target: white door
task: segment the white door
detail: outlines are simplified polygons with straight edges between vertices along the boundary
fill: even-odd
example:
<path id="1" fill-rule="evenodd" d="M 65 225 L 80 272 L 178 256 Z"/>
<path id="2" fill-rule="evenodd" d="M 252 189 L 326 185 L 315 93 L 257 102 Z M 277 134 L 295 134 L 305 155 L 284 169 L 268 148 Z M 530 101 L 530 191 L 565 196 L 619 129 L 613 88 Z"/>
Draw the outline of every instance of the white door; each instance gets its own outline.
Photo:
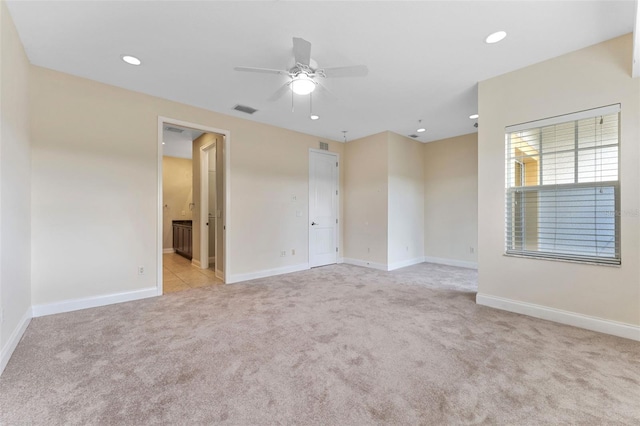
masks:
<path id="1" fill-rule="evenodd" d="M 215 234 L 216 230 L 216 203 L 217 199 L 216 194 L 216 170 L 212 170 L 210 165 L 209 175 L 208 180 L 209 178 L 209 195 L 208 224 L 209 234 L 208 238 L 209 244 L 209 253 L 208 251 L 210 267 L 215 261 L 215 256 L 217 255 L 216 246 L 216 238 Z M 213 157 L 215 165 L 215 152 Z M 209 162 L 211 163 L 211 156 Z M 211 151 L 215 151 L 215 147 L 214 149 Z"/>
<path id="2" fill-rule="evenodd" d="M 337 253 L 338 247 L 337 243 L 338 179 L 338 156 L 334 153 L 313 151 L 310 151 L 309 168 L 309 257 L 310 267 L 314 267 L 337 263 Z"/>

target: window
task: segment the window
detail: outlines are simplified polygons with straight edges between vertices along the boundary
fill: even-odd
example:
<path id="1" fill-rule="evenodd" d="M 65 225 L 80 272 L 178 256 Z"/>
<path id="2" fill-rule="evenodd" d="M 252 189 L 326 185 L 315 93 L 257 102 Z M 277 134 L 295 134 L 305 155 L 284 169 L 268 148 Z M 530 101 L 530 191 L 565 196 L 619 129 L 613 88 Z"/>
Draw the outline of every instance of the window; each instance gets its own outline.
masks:
<path id="1" fill-rule="evenodd" d="M 620 226 L 619 222 L 620 200 L 619 169 L 619 120 L 620 104 L 508 127 L 506 133 L 506 254 L 610 264 L 620 264 Z"/>

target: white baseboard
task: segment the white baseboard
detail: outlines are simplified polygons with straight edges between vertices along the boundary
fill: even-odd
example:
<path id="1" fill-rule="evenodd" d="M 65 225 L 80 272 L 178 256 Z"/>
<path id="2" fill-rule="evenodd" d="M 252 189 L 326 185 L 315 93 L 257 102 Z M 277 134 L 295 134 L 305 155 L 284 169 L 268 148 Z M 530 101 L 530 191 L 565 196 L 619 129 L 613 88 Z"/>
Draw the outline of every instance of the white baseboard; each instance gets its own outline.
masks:
<path id="1" fill-rule="evenodd" d="M 216 278 L 220 279 L 220 280 L 224 281 L 224 276 L 222 271 L 217 269 L 215 269 L 215 274 Z"/>
<path id="2" fill-rule="evenodd" d="M 144 289 L 132 291 L 85 298 L 69 300 L 47 304 L 36 305 L 32 306 L 33 317 L 38 317 L 96 307 L 142 299 L 152 297 L 158 296 L 158 291 L 157 287 L 150 287 Z"/>
<path id="3" fill-rule="evenodd" d="M 196 259 L 192 259 L 192 261 L 191 261 L 193 266 L 195 266 L 199 268 L 201 267 L 201 263 L 200 261 Z"/>
<path id="4" fill-rule="evenodd" d="M 476 296 L 476 303 L 481 305 L 534 317 L 590 330 L 608 334 L 630 339 L 640 341 L 640 326 L 633 325 L 567 311 L 535 304 L 524 302 L 478 293 Z"/>
<path id="5" fill-rule="evenodd" d="M 344 263 L 344 259 L 343 257 L 339 257 L 336 262 L 337 264 L 341 264 Z"/>
<path id="6" fill-rule="evenodd" d="M 237 283 L 250 280 L 284 274 L 306 270 L 310 269 L 309 264 L 307 263 L 300 264 L 294 265 L 271 269 L 258 271 L 249 273 L 231 275 L 227 280 L 226 283 L 229 284 Z"/>
<path id="7" fill-rule="evenodd" d="M 477 262 L 462 261 L 457 259 L 441 258 L 428 256 L 424 256 L 424 261 L 428 263 L 432 263 L 465 268 L 478 270 L 478 266 Z"/>
<path id="8" fill-rule="evenodd" d="M 10 336 L 5 345 L 0 352 L 0 375 L 1 375 L 9 361 L 15 349 L 20 341 L 30 322 L 32 317 L 32 308 L 29 307 Z"/>
<path id="9" fill-rule="evenodd" d="M 410 259 L 389 264 L 387 270 L 390 271 L 410 266 L 422 263 L 426 260 L 423 256 L 418 258 Z"/>
<path id="10" fill-rule="evenodd" d="M 211 257 L 209 257 L 209 262 L 211 263 L 215 263 L 215 256 Z"/>
<path id="11" fill-rule="evenodd" d="M 164 248 L 163 250 L 163 254 L 168 254 L 175 253 L 175 249 L 173 248 Z"/>
<path id="12" fill-rule="evenodd" d="M 343 261 L 344 263 L 359 266 L 375 269 L 385 271 L 389 270 L 387 264 L 372 262 L 358 259 L 348 258 L 344 258 Z"/>

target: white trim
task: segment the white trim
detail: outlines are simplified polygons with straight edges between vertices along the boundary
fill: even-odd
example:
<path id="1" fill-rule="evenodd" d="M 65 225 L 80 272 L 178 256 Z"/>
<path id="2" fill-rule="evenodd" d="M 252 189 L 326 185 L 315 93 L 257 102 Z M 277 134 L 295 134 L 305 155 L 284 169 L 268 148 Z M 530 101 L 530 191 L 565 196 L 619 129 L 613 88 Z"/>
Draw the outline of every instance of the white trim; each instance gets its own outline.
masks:
<path id="1" fill-rule="evenodd" d="M 640 1 L 636 1 L 636 9 L 633 36 L 632 74 L 632 78 L 636 78 L 640 77 Z"/>
<path id="2" fill-rule="evenodd" d="M 199 260 L 192 258 L 192 261 L 191 262 L 193 266 L 200 268 L 201 266 L 201 264 Z"/>
<path id="3" fill-rule="evenodd" d="M 0 375 L 1 375 L 9 361 L 13 353 L 25 332 L 32 318 L 32 308 L 29 307 L 23 316 L 5 344 L 0 353 Z"/>
<path id="4" fill-rule="evenodd" d="M 478 269 L 478 265 L 477 262 L 473 262 L 465 261 L 454 259 L 425 256 L 424 258 L 424 262 L 431 263 L 453 266 L 471 269 Z"/>
<path id="5" fill-rule="evenodd" d="M 224 276 L 220 270 L 216 269 L 215 272 L 215 277 L 223 281 L 224 281 Z"/>
<path id="6" fill-rule="evenodd" d="M 425 259 L 424 257 L 420 257 L 418 258 L 410 259 L 402 261 L 392 263 L 388 265 L 388 271 L 390 271 L 410 266 L 422 263 L 424 263 Z"/>
<path id="7" fill-rule="evenodd" d="M 158 141 L 157 145 L 158 153 L 158 165 L 157 169 L 158 177 L 158 207 L 157 219 L 158 223 L 157 238 L 157 277 L 156 289 L 157 295 L 162 295 L 163 291 L 163 287 L 162 274 L 163 270 L 162 255 L 163 233 L 163 211 L 162 188 L 162 139 L 163 127 L 165 123 L 223 135 L 223 143 L 222 150 L 224 158 L 224 205 L 222 253 L 228 254 L 229 250 L 228 235 L 231 217 L 231 155 L 230 151 L 231 141 L 231 134 L 229 130 L 215 128 L 162 116 L 158 116 Z M 223 268 L 220 279 L 224 281 L 229 270 L 229 255 L 224 256 Z"/>
<path id="8" fill-rule="evenodd" d="M 300 264 L 282 267 L 264 270 L 248 273 L 231 275 L 228 279 L 227 283 L 229 284 L 242 282 L 255 279 L 262 278 L 295 272 L 309 270 L 310 268 L 308 263 Z"/>
<path id="9" fill-rule="evenodd" d="M 137 300 L 157 296 L 157 290 L 154 286 L 144 289 L 85 298 L 67 300 L 48 304 L 36 305 L 32 306 L 33 317 L 38 317 L 55 314 L 74 311 L 125 302 Z"/>
<path id="10" fill-rule="evenodd" d="M 156 241 L 157 248 L 157 270 L 156 295 L 161 296 L 163 293 L 163 246 L 164 216 L 163 193 L 163 150 L 162 146 L 163 142 L 163 133 L 164 121 L 158 116 L 158 139 L 157 150 L 158 154 L 157 173 L 157 197 L 158 199 Z"/>
<path id="11" fill-rule="evenodd" d="M 607 115 L 620 112 L 621 108 L 620 104 L 616 104 L 607 106 L 586 110 L 568 114 L 533 121 L 514 125 L 505 127 L 505 132 L 510 133 L 558 124 L 572 121 L 576 121 L 601 115 Z"/>
<path id="12" fill-rule="evenodd" d="M 337 264 L 340 264 L 345 263 L 344 260 L 344 258 L 343 257 L 339 257 L 337 260 Z"/>
<path id="13" fill-rule="evenodd" d="M 364 267 L 385 271 L 388 271 L 388 266 L 385 264 L 367 261 L 358 259 L 348 258 L 344 257 L 343 262 L 347 264 Z"/>
<path id="14" fill-rule="evenodd" d="M 163 250 L 163 254 L 168 254 L 175 253 L 175 249 L 173 248 L 164 248 Z"/>
<path id="15" fill-rule="evenodd" d="M 617 336 L 634 340 L 640 341 L 640 326 L 618 322 L 572 312 L 549 307 L 478 293 L 476 296 L 476 303 L 485 306 L 525 315 L 590 330 Z"/>

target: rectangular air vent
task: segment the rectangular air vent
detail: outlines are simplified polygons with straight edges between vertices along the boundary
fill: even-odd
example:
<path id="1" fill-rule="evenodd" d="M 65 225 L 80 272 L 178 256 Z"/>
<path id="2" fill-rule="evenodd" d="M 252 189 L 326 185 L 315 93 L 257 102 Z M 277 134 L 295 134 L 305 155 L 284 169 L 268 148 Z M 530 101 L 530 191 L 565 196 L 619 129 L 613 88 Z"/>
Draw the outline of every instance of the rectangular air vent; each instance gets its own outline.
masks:
<path id="1" fill-rule="evenodd" d="M 165 131 L 177 133 L 181 133 L 184 132 L 184 129 L 177 128 L 175 127 L 167 126 L 166 128 L 165 126 Z"/>
<path id="2" fill-rule="evenodd" d="M 258 110 L 251 107 L 238 104 L 239 105 L 234 106 L 233 108 L 234 110 L 249 114 L 253 114 Z"/>
<path id="3" fill-rule="evenodd" d="M 419 136 L 415 134 L 410 134 L 412 135 L 408 135 L 409 137 L 414 138 L 418 138 Z"/>
<path id="4" fill-rule="evenodd" d="M 327 150 L 328 152 L 329 148 L 328 143 L 320 141 L 319 144 L 320 150 Z"/>

